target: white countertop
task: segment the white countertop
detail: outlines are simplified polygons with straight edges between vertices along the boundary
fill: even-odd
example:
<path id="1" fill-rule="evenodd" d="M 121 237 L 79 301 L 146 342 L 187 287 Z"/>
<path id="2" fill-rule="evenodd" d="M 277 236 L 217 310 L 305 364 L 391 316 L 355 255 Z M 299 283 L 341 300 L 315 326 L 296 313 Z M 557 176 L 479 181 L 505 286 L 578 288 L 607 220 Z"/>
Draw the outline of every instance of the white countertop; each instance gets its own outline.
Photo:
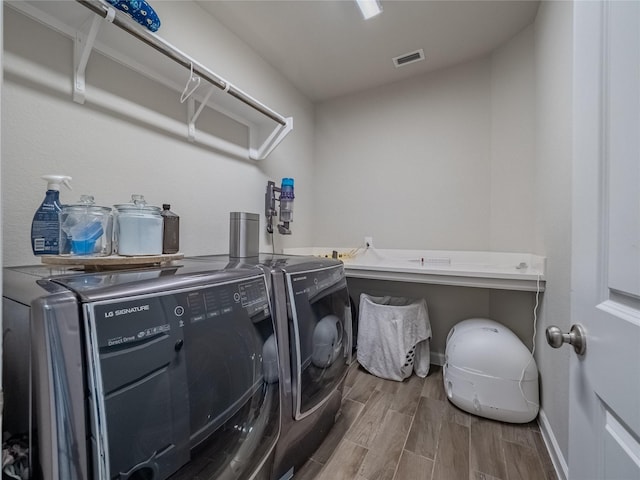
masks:
<path id="1" fill-rule="evenodd" d="M 525 253 L 463 251 L 378 249 L 372 247 L 356 249 L 324 247 L 313 247 L 309 248 L 286 248 L 283 253 L 329 257 L 336 251 L 339 259 L 343 261 L 347 277 L 460 286 L 528 291 L 545 291 L 545 257 Z"/>

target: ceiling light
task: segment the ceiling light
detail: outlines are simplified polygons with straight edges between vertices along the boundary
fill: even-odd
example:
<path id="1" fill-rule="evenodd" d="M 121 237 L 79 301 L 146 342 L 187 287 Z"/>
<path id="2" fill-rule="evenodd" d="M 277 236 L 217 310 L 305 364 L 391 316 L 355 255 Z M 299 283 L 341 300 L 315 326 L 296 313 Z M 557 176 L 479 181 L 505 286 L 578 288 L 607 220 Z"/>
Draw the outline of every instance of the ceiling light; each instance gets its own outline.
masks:
<path id="1" fill-rule="evenodd" d="M 374 17 L 382 12 L 382 8 L 378 0 L 356 0 L 357 3 L 365 20 Z"/>

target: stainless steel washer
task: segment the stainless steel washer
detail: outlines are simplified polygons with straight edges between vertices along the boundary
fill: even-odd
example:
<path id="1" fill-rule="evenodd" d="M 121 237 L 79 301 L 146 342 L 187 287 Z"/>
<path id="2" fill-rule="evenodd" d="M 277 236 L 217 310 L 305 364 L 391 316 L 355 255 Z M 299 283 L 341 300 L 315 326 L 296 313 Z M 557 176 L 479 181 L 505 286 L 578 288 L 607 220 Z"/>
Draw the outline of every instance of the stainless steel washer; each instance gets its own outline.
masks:
<path id="1" fill-rule="evenodd" d="M 4 313 L 10 312 L 9 325 L 31 325 L 19 330 L 30 335 L 34 400 L 32 410 L 36 427 L 29 433 L 38 458 L 33 458 L 34 478 L 55 479 L 242 479 L 269 479 L 280 428 L 280 407 L 278 357 L 267 279 L 261 268 L 226 269 L 226 263 L 184 261 L 168 267 L 97 273 L 82 273 L 40 266 L 4 269 Z M 29 361 L 28 351 L 22 356 L 10 347 L 13 357 L 4 359 L 5 365 L 19 365 Z M 17 377 L 13 383 L 29 387 L 28 378 Z M 25 416 L 25 411 L 5 412 L 5 416 Z"/>

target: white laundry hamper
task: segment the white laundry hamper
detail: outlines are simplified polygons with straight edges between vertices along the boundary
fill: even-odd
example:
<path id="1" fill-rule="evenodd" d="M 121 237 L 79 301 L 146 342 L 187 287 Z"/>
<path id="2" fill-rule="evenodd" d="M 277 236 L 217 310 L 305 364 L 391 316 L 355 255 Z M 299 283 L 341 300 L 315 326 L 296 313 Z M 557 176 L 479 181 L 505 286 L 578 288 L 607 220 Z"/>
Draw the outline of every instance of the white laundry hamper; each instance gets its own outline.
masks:
<path id="1" fill-rule="evenodd" d="M 481 318 L 474 318 L 459 322 L 449 332 L 446 343 L 443 373 L 444 386 L 447 397 L 453 404 L 470 413 L 491 419 L 514 423 L 526 423 L 536 418 L 539 408 L 538 371 L 535 361 L 530 351 L 510 329 L 495 321 Z"/>
<path id="2" fill-rule="evenodd" d="M 379 377 L 392 380 L 401 381 L 410 376 L 414 370 L 419 377 L 426 377 L 429 371 L 430 361 L 430 348 L 431 328 L 428 315 L 426 300 L 387 296 L 383 297 L 372 296 L 362 293 L 360 299 L 357 345 L 357 360 L 367 371 Z"/>

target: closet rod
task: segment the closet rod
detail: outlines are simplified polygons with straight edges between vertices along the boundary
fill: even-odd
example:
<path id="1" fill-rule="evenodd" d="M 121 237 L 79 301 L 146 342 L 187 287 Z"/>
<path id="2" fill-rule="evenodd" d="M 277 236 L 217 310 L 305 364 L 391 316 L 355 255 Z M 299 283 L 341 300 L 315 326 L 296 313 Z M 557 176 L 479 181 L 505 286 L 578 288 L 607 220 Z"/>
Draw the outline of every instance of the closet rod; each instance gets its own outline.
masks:
<path id="1" fill-rule="evenodd" d="M 223 90 L 227 89 L 227 93 L 283 126 L 287 123 L 286 119 L 250 96 L 241 90 L 230 84 L 170 45 L 157 36 L 130 21 L 126 15 L 116 10 L 116 15 L 111 22 L 187 69 L 193 68 L 193 72 L 213 85 Z M 100 16 L 106 18 L 110 9 L 114 8 L 104 4 L 98 0 L 76 0 L 76 1 Z"/>

